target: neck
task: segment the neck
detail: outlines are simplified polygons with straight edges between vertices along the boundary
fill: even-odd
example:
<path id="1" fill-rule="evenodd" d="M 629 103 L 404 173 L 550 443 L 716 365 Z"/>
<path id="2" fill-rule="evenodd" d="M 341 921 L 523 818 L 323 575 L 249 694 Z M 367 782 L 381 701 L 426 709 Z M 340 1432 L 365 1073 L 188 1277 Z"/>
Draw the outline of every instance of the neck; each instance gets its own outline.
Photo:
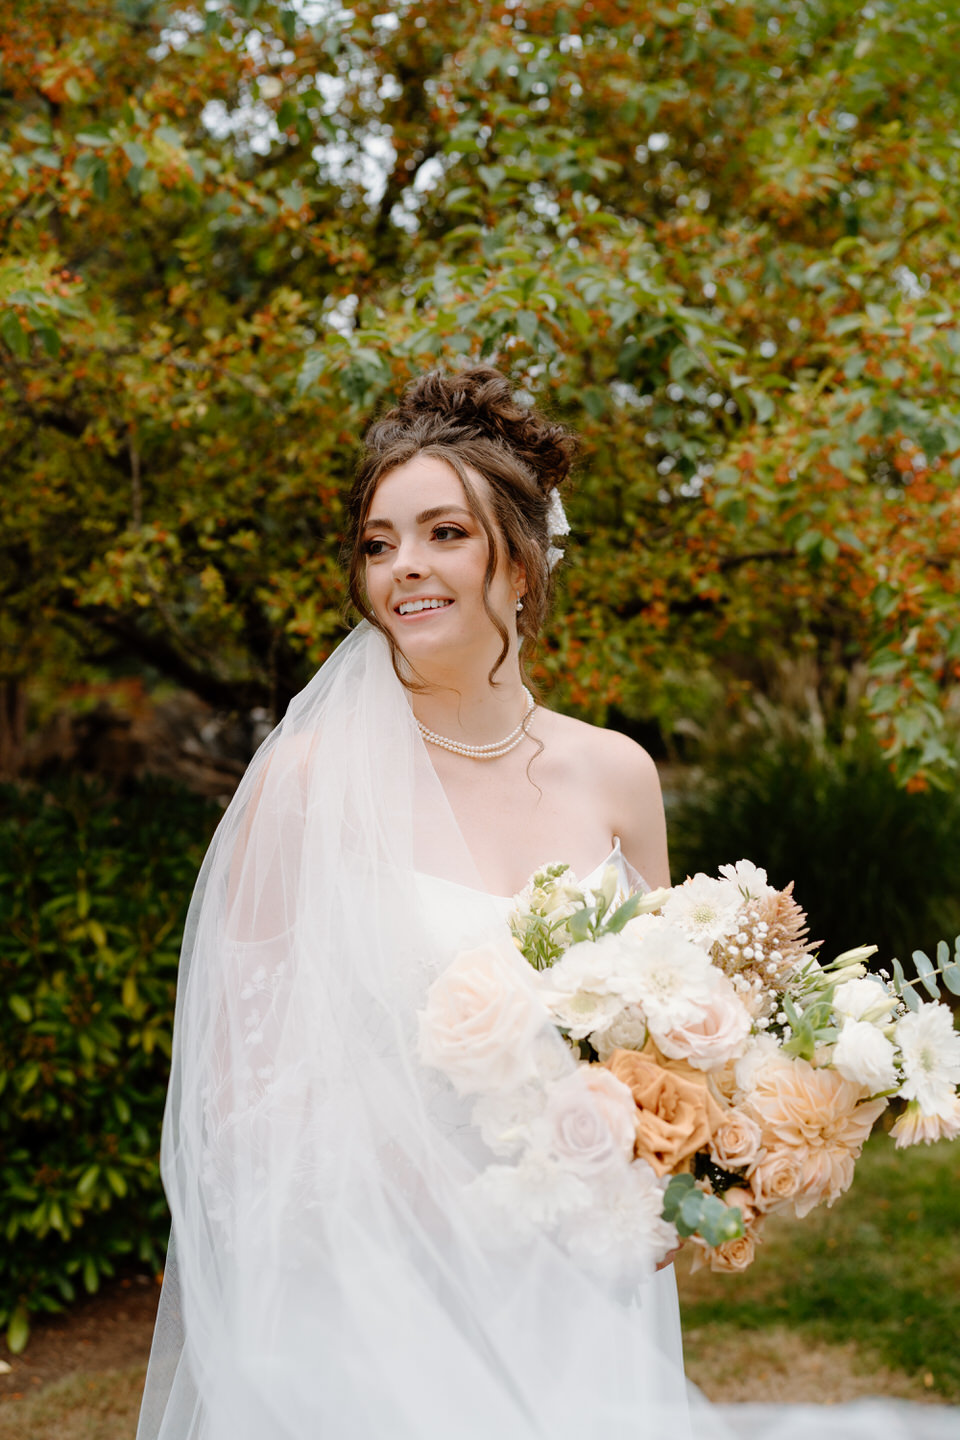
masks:
<path id="1" fill-rule="evenodd" d="M 412 693 L 412 706 L 415 717 L 423 725 L 448 739 L 467 744 L 482 745 L 499 741 L 519 723 L 528 707 L 516 658 L 511 656 L 500 666 L 492 686 L 487 673 L 450 676 L 441 682 L 429 679 L 429 689 Z"/>

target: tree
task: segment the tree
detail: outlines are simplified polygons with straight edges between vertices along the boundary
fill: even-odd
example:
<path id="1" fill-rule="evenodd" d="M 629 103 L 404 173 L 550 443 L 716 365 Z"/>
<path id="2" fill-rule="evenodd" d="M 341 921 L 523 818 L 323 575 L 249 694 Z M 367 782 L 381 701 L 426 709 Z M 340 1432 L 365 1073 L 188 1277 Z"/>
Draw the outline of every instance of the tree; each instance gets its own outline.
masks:
<path id="1" fill-rule="evenodd" d="M 950 763 L 944 725 L 960 672 L 960 423 L 956 410 L 960 285 L 957 17 L 938 0 L 760 0 L 641 6 L 621 0 L 510 0 L 486 5 L 305 3 L 7 2 L 0 32 L 0 181 L 4 197 L 0 297 L 3 610 L 0 673 L 10 682 L 54 663 L 147 663 L 217 704 L 280 708 L 344 631 L 338 548 L 358 435 L 379 406 L 422 367 L 485 357 L 504 367 L 584 437 L 584 454 L 572 508 L 575 559 L 539 664 L 561 703 L 601 720 L 610 708 L 669 721 L 689 676 L 707 670 L 757 684 L 777 653 L 811 652 L 842 668 L 869 659 L 871 712 L 901 776 L 923 783 Z"/>

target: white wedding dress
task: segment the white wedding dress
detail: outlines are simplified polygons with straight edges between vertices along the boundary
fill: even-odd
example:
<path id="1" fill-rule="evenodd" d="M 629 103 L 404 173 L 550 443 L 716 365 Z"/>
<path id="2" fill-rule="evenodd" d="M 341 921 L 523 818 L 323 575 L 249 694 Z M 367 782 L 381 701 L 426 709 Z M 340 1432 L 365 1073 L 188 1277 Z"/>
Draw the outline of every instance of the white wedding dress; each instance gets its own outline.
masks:
<path id="1" fill-rule="evenodd" d="M 720 1415 L 685 1386 L 673 1273 L 665 1272 L 630 1290 L 585 1271 L 544 1234 L 520 1243 L 482 1221 L 470 1187 L 490 1158 L 472 1121 L 472 1105 L 419 1061 L 417 1017 L 430 984 L 464 945 L 505 934 L 508 899 L 485 894 L 379 634 L 361 625 L 322 667 L 254 757 L 204 859 L 185 927 L 160 1165 L 172 1216 L 171 1240 L 137 1440 L 639 1440 L 710 1440 L 731 1435 Z M 558 1064 L 574 1067 L 570 1054 L 550 1029 Z M 629 880 L 617 847 L 610 859 Z"/>

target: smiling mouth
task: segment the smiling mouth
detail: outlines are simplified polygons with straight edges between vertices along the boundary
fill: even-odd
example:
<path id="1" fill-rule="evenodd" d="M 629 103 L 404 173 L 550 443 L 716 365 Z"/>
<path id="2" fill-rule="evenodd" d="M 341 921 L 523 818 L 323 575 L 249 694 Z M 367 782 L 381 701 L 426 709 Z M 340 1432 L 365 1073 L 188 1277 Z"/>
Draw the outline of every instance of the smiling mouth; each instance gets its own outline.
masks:
<path id="1" fill-rule="evenodd" d="M 404 616 L 418 614 L 425 611 L 446 608 L 454 602 L 450 599 L 440 598 L 428 598 L 401 602 L 395 608 L 397 615 Z"/>

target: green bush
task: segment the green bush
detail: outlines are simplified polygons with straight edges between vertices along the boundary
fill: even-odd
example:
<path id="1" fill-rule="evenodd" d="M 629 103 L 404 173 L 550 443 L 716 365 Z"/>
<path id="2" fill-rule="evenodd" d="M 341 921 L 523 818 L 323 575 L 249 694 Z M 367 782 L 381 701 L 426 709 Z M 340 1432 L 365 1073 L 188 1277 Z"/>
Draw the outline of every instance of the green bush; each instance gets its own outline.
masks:
<path id="1" fill-rule="evenodd" d="M 0 1320 L 15 1351 L 26 1343 L 31 1312 L 60 1310 L 82 1287 L 93 1292 L 119 1259 L 159 1267 L 169 1223 L 158 1175 L 158 1142 L 168 1068 L 179 945 L 187 903 L 203 850 L 219 815 L 217 808 L 161 781 L 146 781 L 119 798 L 88 782 L 40 788 L 0 786 L 0 1294 Z"/>
<path id="2" fill-rule="evenodd" d="M 771 882 L 779 887 L 793 880 L 798 901 L 808 913 L 812 938 L 822 940 L 827 956 L 861 943 L 877 943 L 879 964 L 897 955 L 911 974 L 910 954 L 916 947 L 933 954 L 937 941 L 960 931 L 960 789 L 911 792 L 896 784 L 882 751 L 866 736 L 835 744 L 813 734 L 755 730 L 742 737 L 734 753 L 713 754 L 676 795 L 669 811 L 672 867 L 675 878 L 701 870 L 713 874 L 719 864 L 745 856 L 767 869 Z"/>

